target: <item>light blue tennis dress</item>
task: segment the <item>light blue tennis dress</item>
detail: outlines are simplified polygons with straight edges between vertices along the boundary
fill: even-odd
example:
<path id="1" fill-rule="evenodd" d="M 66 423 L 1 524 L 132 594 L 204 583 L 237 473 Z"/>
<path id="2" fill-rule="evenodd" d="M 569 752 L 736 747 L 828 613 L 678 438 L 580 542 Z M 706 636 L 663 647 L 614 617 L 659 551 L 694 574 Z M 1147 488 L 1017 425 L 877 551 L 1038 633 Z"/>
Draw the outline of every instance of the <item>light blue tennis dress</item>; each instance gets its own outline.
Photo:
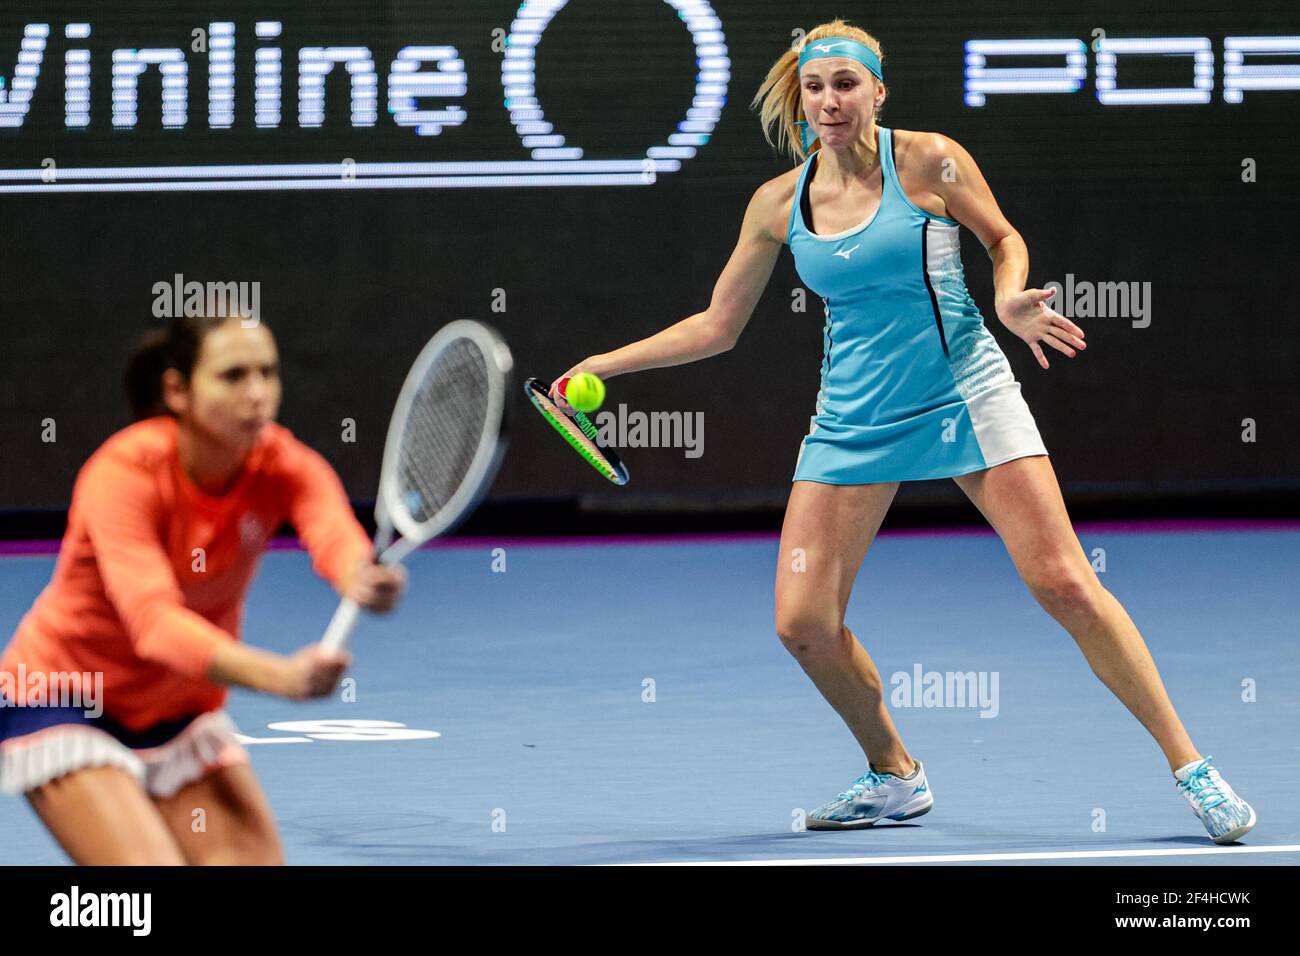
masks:
<path id="1" fill-rule="evenodd" d="M 808 190 L 818 154 L 810 155 L 800 174 L 787 237 L 800 278 L 825 302 L 824 351 L 816 412 L 797 458 L 794 480 L 855 484 L 944 478 L 978 471 L 1019 457 L 1048 454 L 1004 354 L 988 330 L 964 283 L 957 222 L 925 212 L 910 201 L 899 183 L 894 163 L 892 129 L 880 127 L 878 144 L 884 182 L 880 206 L 872 219 L 832 236 L 811 233 L 805 221 L 812 216 Z"/>

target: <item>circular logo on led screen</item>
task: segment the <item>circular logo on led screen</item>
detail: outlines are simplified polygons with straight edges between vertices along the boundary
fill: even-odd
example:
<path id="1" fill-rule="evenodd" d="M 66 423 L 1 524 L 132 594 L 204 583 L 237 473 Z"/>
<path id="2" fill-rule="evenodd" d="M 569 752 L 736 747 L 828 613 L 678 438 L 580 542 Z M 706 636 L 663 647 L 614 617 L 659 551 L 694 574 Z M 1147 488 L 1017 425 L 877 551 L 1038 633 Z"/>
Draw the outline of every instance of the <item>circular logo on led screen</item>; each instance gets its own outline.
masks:
<path id="1" fill-rule="evenodd" d="M 544 116 L 535 88 L 537 51 L 547 25 L 569 0 L 525 0 L 512 24 L 502 65 L 502 80 L 511 121 L 534 159 L 580 159 L 584 153 L 580 146 L 566 144 L 564 136 L 555 132 Z M 730 76 L 730 62 L 720 20 L 705 0 L 665 0 L 678 14 L 693 38 L 698 69 L 694 98 L 686 114 L 664 144 L 651 146 L 644 155 L 650 159 L 684 159 L 694 157 L 697 147 L 706 144 L 721 115 Z"/>

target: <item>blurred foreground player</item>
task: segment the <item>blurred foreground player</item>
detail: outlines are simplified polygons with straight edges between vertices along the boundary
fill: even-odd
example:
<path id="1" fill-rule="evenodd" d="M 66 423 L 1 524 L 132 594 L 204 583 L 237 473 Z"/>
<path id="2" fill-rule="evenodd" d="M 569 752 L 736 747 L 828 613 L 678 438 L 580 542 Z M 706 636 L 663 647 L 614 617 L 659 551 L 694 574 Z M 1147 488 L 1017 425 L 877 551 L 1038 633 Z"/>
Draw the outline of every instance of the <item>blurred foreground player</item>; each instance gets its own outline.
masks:
<path id="1" fill-rule="evenodd" d="M 341 593 L 374 612 L 392 609 L 404 587 L 404 571 L 372 564 L 370 542 L 351 511 L 341 483 L 326 461 L 274 422 L 281 396 L 277 348 L 268 327 L 236 318 L 180 318 L 143 339 L 128 367 L 127 388 L 136 422 L 110 437 L 85 463 L 75 483 L 68 523 L 54 577 L 21 622 L 0 663 L 0 790 L 23 794 L 72 860 L 82 864 L 279 864 L 284 856 L 270 809 L 223 705 L 230 684 L 298 700 L 331 694 L 349 660 L 312 644 L 287 657 L 242 645 L 238 639 L 244 598 L 267 540 L 286 519 L 293 523 L 311 556 L 315 570 Z M 42 699 L 41 690 L 71 683 L 82 692 L 75 706 L 51 706 L 67 699 Z"/>

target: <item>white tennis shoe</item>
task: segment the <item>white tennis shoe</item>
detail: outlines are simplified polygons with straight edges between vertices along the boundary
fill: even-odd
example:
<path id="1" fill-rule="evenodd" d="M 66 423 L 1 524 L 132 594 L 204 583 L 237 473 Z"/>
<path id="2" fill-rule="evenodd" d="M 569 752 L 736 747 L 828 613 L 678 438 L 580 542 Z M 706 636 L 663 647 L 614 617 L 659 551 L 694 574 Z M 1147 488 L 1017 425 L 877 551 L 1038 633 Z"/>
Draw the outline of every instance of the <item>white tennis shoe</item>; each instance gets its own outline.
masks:
<path id="1" fill-rule="evenodd" d="M 1258 820 L 1253 807 L 1238 796 L 1222 777 L 1212 763 L 1212 757 L 1207 757 L 1190 763 L 1175 771 L 1177 786 L 1216 844 L 1225 844 L 1234 842 L 1251 830 Z"/>
<path id="2" fill-rule="evenodd" d="M 912 773 L 904 778 L 891 773 L 879 774 L 869 768 L 847 791 L 840 793 L 836 799 L 812 811 L 806 818 L 807 829 L 852 829 L 869 827 L 882 820 L 900 821 L 917 817 L 929 812 L 933 805 L 933 797 L 922 765 L 919 759 Z"/>

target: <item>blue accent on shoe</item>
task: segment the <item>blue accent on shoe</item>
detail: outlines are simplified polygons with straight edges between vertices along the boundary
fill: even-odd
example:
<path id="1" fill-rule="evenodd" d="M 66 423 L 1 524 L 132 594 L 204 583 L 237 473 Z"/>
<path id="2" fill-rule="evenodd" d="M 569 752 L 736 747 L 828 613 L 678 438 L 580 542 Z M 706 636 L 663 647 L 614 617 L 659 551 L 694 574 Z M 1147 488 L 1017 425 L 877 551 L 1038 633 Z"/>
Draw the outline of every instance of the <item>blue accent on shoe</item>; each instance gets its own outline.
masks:
<path id="1" fill-rule="evenodd" d="M 1209 773 L 1212 757 L 1207 756 L 1192 769 L 1185 780 L 1180 782 L 1180 786 L 1189 792 L 1198 802 L 1203 810 L 1207 811 L 1225 802 L 1227 798 L 1217 786 Z"/>
<path id="2" fill-rule="evenodd" d="M 866 790 L 875 789 L 883 783 L 883 777 L 869 768 L 847 791 L 839 793 L 838 797 L 842 800 L 851 800 L 860 795 Z"/>
<path id="3" fill-rule="evenodd" d="M 932 806 L 927 806 L 919 810 L 905 813 L 903 812 L 896 813 L 886 818 L 893 821 L 903 821 L 921 816 L 927 814 L 932 808 Z"/>
<path id="4" fill-rule="evenodd" d="M 1206 756 L 1189 770 L 1185 778 L 1176 782 L 1179 789 L 1216 844 L 1233 843 L 1255 826 L 1257 818 L 1253 808 L 1234 791 L 1212 763 L 1212 757 Z"/>
<path id="5" fill-rule="evenodd" d="M 870 827 L 881 820 L 905 820 L 920 816 L 932 809 L 933 800 L 918 764 L 916 770 L 906 778 L 891 772 L 876 771 L 869 765 L 867 771 L 847 790 L 839 794 L 837 798 L 809 813 L 806 819 L 808 829 L 833 829 Z M 894 808 L 887 816 L 885 812 L 892 802 Z"/>

